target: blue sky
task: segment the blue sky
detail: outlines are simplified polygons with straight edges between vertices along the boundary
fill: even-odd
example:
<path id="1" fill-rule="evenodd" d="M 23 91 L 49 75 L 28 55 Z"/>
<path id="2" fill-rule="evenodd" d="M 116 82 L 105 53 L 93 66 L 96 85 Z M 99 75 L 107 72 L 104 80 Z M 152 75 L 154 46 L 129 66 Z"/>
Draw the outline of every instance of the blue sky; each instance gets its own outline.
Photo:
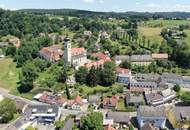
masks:
<path id="1" fill-rule="evenodd" d="M 45 8 L 52 9 L 57 8 L 55 9 L 65 8 L 80 9 L 98 11 L 115 11 L 119 12 L 132 11 L 146 12 L 145 11 L 151 12 L 170 11 L 185 11 L 190 12 L 190 0 L 0 0 L 0 7 L 6 9 L 11 9 L 13 10 L 18 9 L 35 8 L 39 8 L 43 9 Z"/>

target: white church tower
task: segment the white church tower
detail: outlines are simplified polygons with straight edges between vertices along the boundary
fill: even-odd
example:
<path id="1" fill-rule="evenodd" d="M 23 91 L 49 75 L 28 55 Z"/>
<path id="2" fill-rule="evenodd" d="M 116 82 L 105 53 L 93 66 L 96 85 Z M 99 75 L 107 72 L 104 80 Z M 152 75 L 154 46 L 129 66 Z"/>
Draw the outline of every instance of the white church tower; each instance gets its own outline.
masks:
<path id="1" fill-rule="evenodd" d="M 69 64 L 70 66 L 71 64 L 71 60 L 72 56 L 71 49 L 71 42 L 69 38 L 67 36 L 64 40 L 64 58 L 65 62 Z"/>

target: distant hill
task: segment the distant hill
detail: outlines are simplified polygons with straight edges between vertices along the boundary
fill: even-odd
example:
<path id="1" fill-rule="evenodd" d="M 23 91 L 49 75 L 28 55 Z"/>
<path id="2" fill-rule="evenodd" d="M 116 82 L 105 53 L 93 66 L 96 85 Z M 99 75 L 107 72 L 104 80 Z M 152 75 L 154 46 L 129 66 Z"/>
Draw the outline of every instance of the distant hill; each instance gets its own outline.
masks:
<path id="1" fill-rule="evenodd" d="M 23 10 L 18 10 L 19 12 L 23 12 L 39 14 L 48 14 L 61 15 L 65 15 L 81 17 L 85 16 L 92 17 L 97 17 L 95 16 L 102 17 L 116 17 L 114 18 L 121 17 L 125 18 L 128 17 L 147 17 L 151 17 L 160 18 L 158 17 L 165 18 L 174 18 L 181 19 L 190 18 L 190 12 L 157 12 L 153 13 L 147 12 L 126 12 L 122 13 L 112 12 L 99 12 L 83 10 L 69 9 L 21 9 Z"/>

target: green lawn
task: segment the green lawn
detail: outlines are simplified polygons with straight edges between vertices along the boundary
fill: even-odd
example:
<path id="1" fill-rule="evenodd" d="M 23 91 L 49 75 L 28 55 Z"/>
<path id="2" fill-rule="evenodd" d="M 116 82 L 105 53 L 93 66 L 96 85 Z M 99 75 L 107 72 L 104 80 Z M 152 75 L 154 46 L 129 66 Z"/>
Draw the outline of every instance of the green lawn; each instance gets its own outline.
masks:
<path id="1" fill-rule="evenodd" d="M 80 89 L 80 91 L 85 94 L 92 94 L 96 92 L 102 92 L 109 91 L 109 87 L 104 87 L 97 85 L 99 86 L 93 87 L 89 87 L 85 85 L 84 85 L 80 86 L 81 91 Z"/>
<path id="2" fill-rule="evenodd" d="M 161 24 L 164 26 L 162 27 L 170 27 L 174 26 L 183 25 L 181 24 L 185 25 L 190 23 L 188 20 L 149 20 L 147 23 L 148 26 L 155 26 Z"/>
<path id="3" fill-rule="evenodd" d="M 19 80 L 19 75 L 20 69 L 16 68 L 16 65 L 11 58 L 8 58 L 0 60 L 0 87 L 10 90 L 10 91 L 15 89 L 17 87 L 17 83 Z"/>
<path id="4" fill-rule="evenodd" d="M 160 34 L 162 30 L 163 29 L 159 27 L 159 28 L 145 27 L 139 27 L 139 29 L 138 30 L 141 37 L 144 36 L 146 37 L 146 40 L 150 40 L 151 44 L 152 42 L 155 43 L 161 43 L 163 39 L 160 35 Z"/>
<path id="5" fill-rule="evenodd" d="M 189 46 L 190 44 L 190 30 L 185 30 L 183 31 L 187 34 L 187 38 L 186 36 L 185 40 L 188 44 Z"/>
<path id="6" fill-rule="evenodd" d="M 135 110 L 137 109 L 133 106 L 126 106 L 125 103 L 124 99 L 123 99 L 119 101 L 117 105 L 117 111 L 131 112 L 137 111 Z"/>

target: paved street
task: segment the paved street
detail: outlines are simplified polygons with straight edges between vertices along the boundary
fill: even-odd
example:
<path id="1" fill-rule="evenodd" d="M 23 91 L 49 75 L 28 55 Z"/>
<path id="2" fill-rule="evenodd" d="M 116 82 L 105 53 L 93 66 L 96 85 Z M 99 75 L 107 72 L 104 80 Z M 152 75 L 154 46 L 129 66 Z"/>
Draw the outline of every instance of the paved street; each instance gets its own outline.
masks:
<path id="1" fill-rule="evenodd" d="M 0 89 L 0 94 L 4 96 L 5 97 L 12 99 L 15 101 L 22 101 L 26 103 L 27 104 L 33 105 L 40 104 L 44 104 L 36 101 L 34 101 L 28 100 L 28 99 L 17 96 L 10 94 L 9 95 L 9 91 L 5 89 L 1 88 Z"/>

